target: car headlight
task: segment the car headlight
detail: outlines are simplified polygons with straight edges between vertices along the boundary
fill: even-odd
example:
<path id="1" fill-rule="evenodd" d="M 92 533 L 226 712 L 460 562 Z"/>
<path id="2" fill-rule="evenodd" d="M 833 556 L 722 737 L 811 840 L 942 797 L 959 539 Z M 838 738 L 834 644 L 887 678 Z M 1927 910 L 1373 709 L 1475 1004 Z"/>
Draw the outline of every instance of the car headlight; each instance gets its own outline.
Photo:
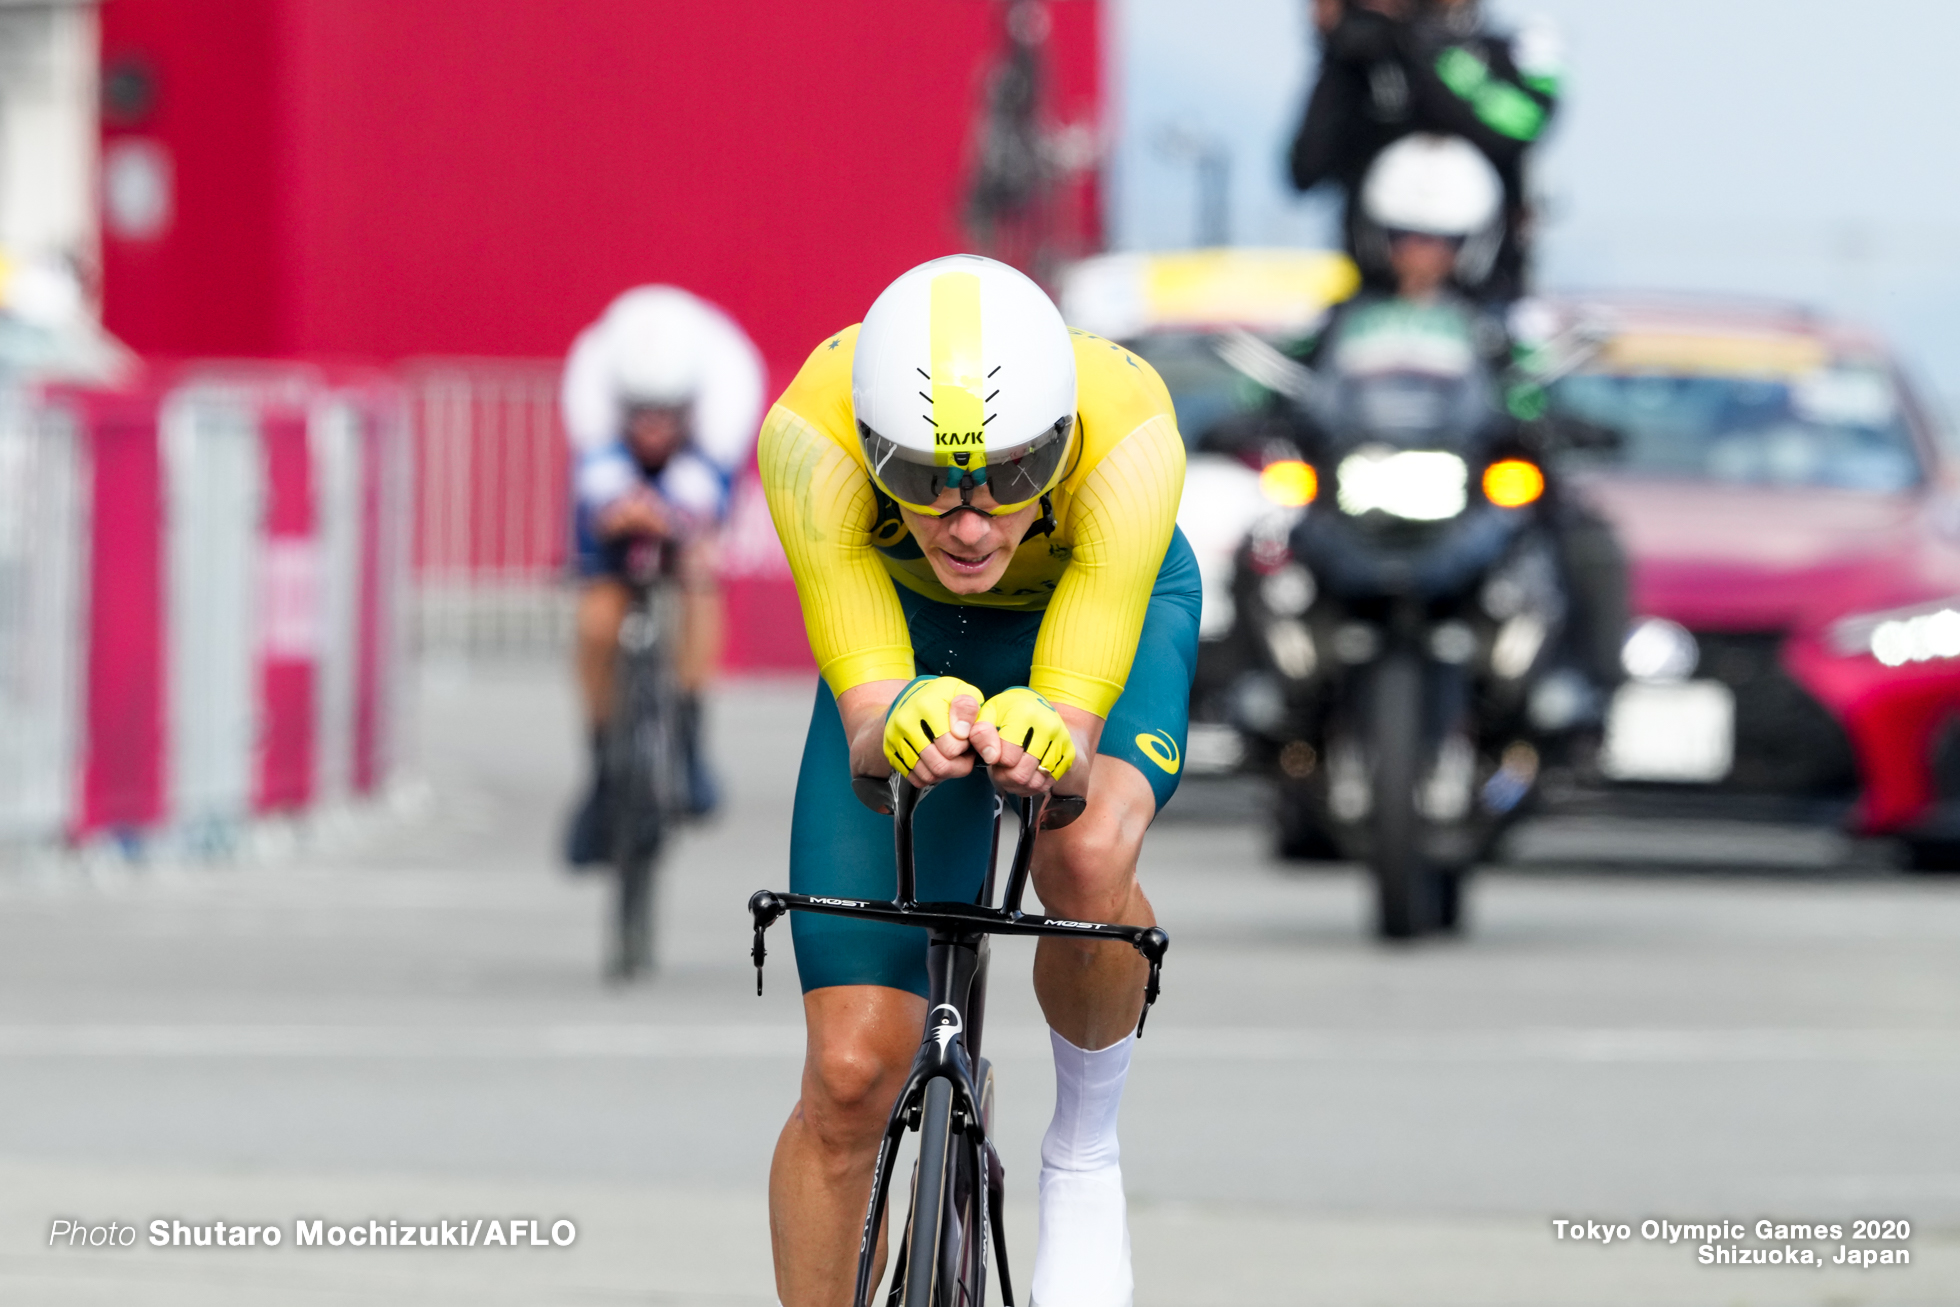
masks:
<path id="1" fill-rule="evenodd" d="M 1888 668 L 1943 659 L 1960 658 L 1960 597 L 1886 612 L 1856 615 L 1842 619 L 1831 628 L 1828 642 L 1835 652 L 1847 656 L 1867 653 Z"/>
<path id="2" fill-rule="evenodd" d="M 1393 451 L 1377 446 L 1356 451 L 1341 461 L 1336 472 L 1338 505 L 1344 513 L 1358 516 L 1375 510 L 1411 521 L 1442 521 L 1460 514 L 1467 505 L 1468 467 L 1462 458 L 1444 451 Z"/>
<path id="3" fill-rule="evenodd" d="M 1621 659 L 1623 669 L 1632 680 L 1653 683 L 1668 683 L 1685 681 L 1693 674 L 1699 662 L 1700 654 L 1698 643 L 1692 633 L 1679 624 L 1665 619 L 1648 617 L 1637 621 L 1631 626 L 1622 646 Z"/>

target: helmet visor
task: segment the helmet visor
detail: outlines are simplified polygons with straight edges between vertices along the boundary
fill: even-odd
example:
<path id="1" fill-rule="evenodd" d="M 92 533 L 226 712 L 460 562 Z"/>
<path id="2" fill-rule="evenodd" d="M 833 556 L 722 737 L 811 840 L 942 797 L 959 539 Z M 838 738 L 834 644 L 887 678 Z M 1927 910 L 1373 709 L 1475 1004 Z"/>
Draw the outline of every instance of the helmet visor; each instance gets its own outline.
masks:
<path id="1" fill-rule="evenodd" d="M 971 490 L 985 486 L 996 502 L 991 514 L 1012 512 L 1039 498 L 1057 481 L 1069 448 L 1073 416 L 1065 416 L 1030 440 L 1008 449 L 942 456 L 903 447 L 860 421 L 858 427 L 865 459 L 873 479 L 890 498 L 907 507 L 926 514 L 938 513 L 937 501 L 949 491 L 961 491 L 963 502 L 971 498 Z M 966 464 L 939 459 L 968 458 Z"/>

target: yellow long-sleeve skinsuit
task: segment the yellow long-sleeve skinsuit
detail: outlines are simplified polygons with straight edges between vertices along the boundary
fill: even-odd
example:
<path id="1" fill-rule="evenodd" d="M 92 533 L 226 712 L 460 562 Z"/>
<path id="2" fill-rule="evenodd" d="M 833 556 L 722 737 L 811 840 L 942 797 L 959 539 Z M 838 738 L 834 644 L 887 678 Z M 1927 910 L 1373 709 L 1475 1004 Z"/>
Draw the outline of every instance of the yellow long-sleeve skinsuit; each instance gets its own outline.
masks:
<path id="1" fill-rule="evenodd" d="M 1016 683 L 1106 719 L 1097 755 L 1137 767 L 1162 807 L 1180 776 L 1201 598 L 1196 562 L 1175 526 L 1185 464 L 1170 396 L 1149 363 L 1108 340 L 1074 331 L 1078 418 L 1070 464 L 1048 497 L 1054 530 L 1030 529 L 996 587 L 980 595 L 955 595 L 941 586 L 892 502 L 877 492 L 864 463 L 851 397 L 855 325 L 822 342 L 766 417 L 757 446 L 763 487 L 796 582 L 809 640 L 824 681 L 810 720 L 793 816 L 790 881 L 797 893 L 889 899 L 895 883 L 890 820 L 859 806 L 849 789 L 849 751 L 832 697 L 858 685 L 926 673 L 958 675 L 992 695 Z M 926 993 L 923 939 L 905 927 L 796 912 L 791 921 L 803 989 L 872 983 Z M 971 901 L 984 875 L 993 797 L 983 770 L 938 787 L 919 810 L 916 834 L 920 899 Z"/>

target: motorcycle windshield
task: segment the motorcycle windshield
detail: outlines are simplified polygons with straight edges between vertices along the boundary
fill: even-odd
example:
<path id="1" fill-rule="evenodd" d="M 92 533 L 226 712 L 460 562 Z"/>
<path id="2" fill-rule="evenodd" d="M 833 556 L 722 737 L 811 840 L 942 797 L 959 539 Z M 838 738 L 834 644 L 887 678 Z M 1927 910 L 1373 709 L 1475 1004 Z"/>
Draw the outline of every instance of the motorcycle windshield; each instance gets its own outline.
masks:
<path id="1" fill-rule="evenodd" d="M 1486 431 L 1494 412 L 1488 380 L 1478 371 L 1452 376 L 1426 372 L 1397 370 L 1364 375 L 1338 374 L 1332 379 L 1325 425 L 1339 450 L 1377 444 L 1403 449 L 1439 449 L 1459 453 L 1470 452 Z"/>
<path id="2" fill-rule="evenodd" d="M 1429 448 L 1465 453 L 1487 427 L 1495 411 L 1492 385 L 1477 345 L 1476 321 L 1465 307 L 1453 302 L 1427 304 L 1391 299 L 1360 307 L 1342 323 L 1328 351 L 1326 395 L 1321 423 L 1340 449 L 1374 443 L 1402 449 Z"/>

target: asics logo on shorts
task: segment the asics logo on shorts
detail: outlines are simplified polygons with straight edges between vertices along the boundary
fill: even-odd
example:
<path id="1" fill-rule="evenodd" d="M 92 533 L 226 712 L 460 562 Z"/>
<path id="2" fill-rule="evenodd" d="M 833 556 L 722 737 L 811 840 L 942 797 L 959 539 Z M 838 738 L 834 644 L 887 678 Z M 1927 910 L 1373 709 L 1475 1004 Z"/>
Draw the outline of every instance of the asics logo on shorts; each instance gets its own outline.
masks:
<path id="1" fill-rule="evenodd" d="M 1174 739 L 1165 731 L 1160 730 L 1150 733 L 1140 733 L 1133 738 L 1139 750 L 1167 774 L 1176 775 L 1181 763 L 1180 752 Z"/>

